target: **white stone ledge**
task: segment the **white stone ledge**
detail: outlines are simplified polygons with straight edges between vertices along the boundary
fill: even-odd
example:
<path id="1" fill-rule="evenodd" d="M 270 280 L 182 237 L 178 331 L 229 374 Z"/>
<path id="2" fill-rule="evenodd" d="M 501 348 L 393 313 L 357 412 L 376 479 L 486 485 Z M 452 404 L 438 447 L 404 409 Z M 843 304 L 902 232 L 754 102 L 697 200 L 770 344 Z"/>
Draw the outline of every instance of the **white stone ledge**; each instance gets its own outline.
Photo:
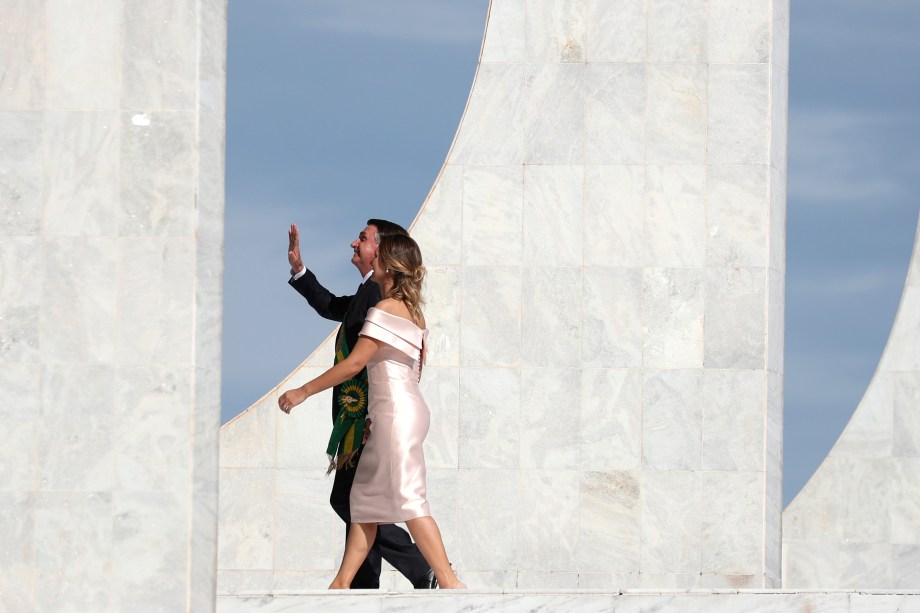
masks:
<path id="1" fill-rule="evenodd" d="M 893 613 L 897 611 L 920 611 L 920 591 L 888 590 L 855 591 L 839 590 L 697 589 L 659 590 L 638 589 L 614 591 L 576 589 L 572 590 L 480 590 L 423 592 L 419 591 L 355 590 L 345 593 L 336 593 L 325 590 L 258 592 L 245 592 L 232 595 L 218 595 L 217 613 L 320 610 L 327 611 L 491 611 L 615 611 L 619 613 L 655 610 L 659 613 L 716 612 L 752 611 L 777 612 L 819 611 L 823 613 Z"/>

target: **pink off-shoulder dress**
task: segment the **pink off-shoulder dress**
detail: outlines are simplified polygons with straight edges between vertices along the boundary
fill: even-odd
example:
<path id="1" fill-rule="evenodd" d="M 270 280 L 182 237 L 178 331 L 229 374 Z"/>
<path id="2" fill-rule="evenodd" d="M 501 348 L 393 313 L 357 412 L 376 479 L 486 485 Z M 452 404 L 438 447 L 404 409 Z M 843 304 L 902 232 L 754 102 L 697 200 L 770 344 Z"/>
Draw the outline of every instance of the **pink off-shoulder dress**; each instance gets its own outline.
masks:
<path id="1" fill-rule="evenodd" d="M 423 451 L 423 443 L 429 429 L 430 414 L 419 388 L 421 351 L 429 330 L 422 330 L 410 321 L 375 308 L 370 308 L 360 334 L 383 342 L 367 364 L 369 397 L 368 417 L 371 421 L 370 433 L 358 464 L 350 496 L 351 517 L 352 523 L 395 523 L 430 515 L 426 494 L 426 469 Z"/>

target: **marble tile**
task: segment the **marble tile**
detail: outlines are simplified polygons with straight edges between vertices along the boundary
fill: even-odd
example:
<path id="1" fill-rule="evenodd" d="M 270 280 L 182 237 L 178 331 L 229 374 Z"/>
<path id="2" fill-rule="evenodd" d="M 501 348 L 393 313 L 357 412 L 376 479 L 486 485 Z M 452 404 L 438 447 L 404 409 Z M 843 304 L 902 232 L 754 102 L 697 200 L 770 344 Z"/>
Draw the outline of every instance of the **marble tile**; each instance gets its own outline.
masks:
<path id="1" fill-rule="evenodd" d="M 168 0 L 154 4 L 133 0 L 121 0 L 124 4 L 123 45 L 132 52 L 124 56 L 121 75 L 123 84 L 122 107 L 129 109 L 165 108 L 170 109 L 194 109 L 197 103 L 199 35 L 198 5 L 184 0 Z M 150 25 L 159 23 L 159 28 Z"/>
<path id="2" fill-rule="evenodd" d="M 730 472 L 702 472 L 701 545 L 702 572 L 724 575 L 756 575 L 763 572 L 764 530 L 763 520 L 764 504 L 764 473 L 748 471 Z"/>
<path id="3" fill-rule="evenodd" d="M 460 370 L 456 368 L 447 368 L 427 366 L 424 370 L 421 382 L 421 390 L 431 413 L 430 427 L 425 444 L 425 455 L 428 468 L 444 468 L 456 469 L 459 465 L 460 413 Z"/>
<path id="4" fill-rule="evenodd" d="M 646 185 L 644 168 L 640 166 L 585 166 L 583 262 L 585 266 L 605 266 L 640 267 L 645 263 L 643 251 L 646 241 L 645 217 L 646 213 Z"/>
<path id="5" fill-rule="evenodd" d="M 580 351 L 582 331 L 581 299 L 583 294 L 581 268 L 556 268 L 532 266 L 524 268 L 523 273 L 521 298 L 522 308 L 521 334 L 522 362 L 525 366 L 540 366 L 573 367 L 580 365 Z"/>
<path id="6" fill-rule="evenodd" d="M 764 465 L 764 435 L 766 427 L 767 399 L 767 377 L 763 371 L 747 370 L 706 370 L 703 375 L 704 398 L 702 412 L 702 469 L 718 471 L 762 471 L 766 469 Z"/>
<path id="7" fill-rule="evenodd" d="M 766 428 L 764 442 L 766 448 L 765 463 L 765 469 L 768 474 L 782 479 L 783 471 L 783 444 L 784 408 L 783 404 L 784 396 L 784 381 L 782 376 L 768 371 L 767 375 L 766 420 Z"/>
<path id="8" fill-rule="evenodd" d="M 788 156 L 788 128 L 789 124 L 788 111 L 789 86 L 788 81 L 788 71 L 773 67 L 770 72 L 770 105 L 771 109 L 770 126 L 770 164 L 785 176 L 787 172 Z"/>
<path id="9" fill-rule="evenodd" d="M 331 568 L 327 570 L 299 571 L 282 571 L 278 570 L 266 574 L 269 587 L 265 589 L 260 587 L 254 588 L 260 590 L 264 589 L 265 593 L 285 591 L 326 590 L 335 574 L 335 569 Z M 246 573 L 246 576 L 252 576 L 251 580 L 259 586 L 263 585 L 262 573 Z"/>
<path id="10" fill-rule="evenodd" d="M 581 470 L 614 470 L 637 469 L 641 468 L 642 414 L 642 377 L 638 369 L 582 369 L 581 381 L 580 450 L 579 454 Z"/>
<path id="11" fill-rule="evenodd" d="M 115 410 L 113 389 L 114 369 L 109 365 L 48 365 L 42 370 L 41 391 L 41 416 L 39 452 L 42 490 L 77 491 L 110 491 L 115 484 L 115 464 L 113 420 Z"/>
<path id="12" fill-rule="evenodd" d="M 45 25 L 45 17 L 47 0 L 16 0 L 6 2 L 3 9 L 4 30 L 0 42 L 0 57 L 5 58 L 3 70 L 3 86 L 0 90 L 0 111 L 36 109 L 41 108 L 45 97 L 46 82 L 44 76 L 47 62 L 46 51 L 47 37 Z"/>
<path id="13" fill-rule="evenodd" d="M 766 320 L 765 315 L 766 274 L 764 268 L 710 268 L 706 270 L 705 345 L 705 364 L 707 368 L 740 368 L 761 369 L 765 367 Z"/>
<path id="14" fill-rule="evenodd" d="M 890 509 L 891 525 L 891 542 L 897 544 L 920 544 L 920 494 L 920 458 L 895 458 L 892 463 L 891 488 L 891 505 Z"/>
<path id="15" fill-rule="evenodd" d="M 18 237 L 4 236 L 0 248 L 0 363 L 37 363 L 39 346 L 39 314 L 43 288 L 33 280 L 40 278 L 42 267 L 42 258 L 37 256 L 43 252 L 43 243 L 39 237 Z"/>
<path id="16" fill-rule="evenodd" d="M 648 0 L 586 0 L 587 47 L 586 60 L 590 62 L 644 62 L 647 55 L 647 24 Z"/>
<path id="17" fill-rule="evenodd" d="M 910 607 L 920 605 L 920 597 L 915 595 L 864 593 L 854 592 L 849 594 L 849 613 L 897 613 L 910 610 Z"/>
<path id="18" fill-rule="evenodd" d="M 199 108 L 203 112 L 220 117 L 225 116 L 226 106 L 227 44 L 227 31 L 228 3 L 221 0 L 205 0 L 199 8 L 198 43 L 198 69 L 197 80 Z"/>
<path id="19" fill-rule="evenodd" d="M 831 514 L 835 515 L 839 539 L 844 543 L 889 543 L 891 536 L 891 520 L 889 512 L 892 493 L 889 481 L 892 469 L 892 460 L 887 458 L 878 459 L 842 460 L 838 465 L 841 472 L 836 478 L 843 479 L 842 496 L 831 501 L 828 506 Z"/>
<path id="20" fill-rule="evenodd" d="M 579 490 L 580 472 L 572 470 L 522 470 L 518 489 L 517 548 L 520 572 L 566 574 L 567 578 L 557 577 L 564 587 L 577 588 L 577 574 L 572 572 L 575 568 L 576 547 L 579 541 Z M 519 573 L 518 587 L 527 588 L 528 584 Z"/>
<path id="21" fill-rule="evenodd" d="M 703 573 L 700 579 L 700 585 L 702 589 L 723 590 L 748 589 L 755 589 L 759 587 L 764 587 L 764 576 L 759 574 L 755 575 L 750 574 L 741 575 L 709 574 Z"/>
<path id="22" fill-rule="evenodd" d="M 334 533 L 340 529 L 340 519 L 330 511 L 328 500 L 332 476 L 327 478 L 324 470 L 278 469 L 275 475 L 274 505 L 273 562 L 271 568 L 278 570 L 323 569 L 334 568 L 338 561 Z"/>
<path id="23" fill-rule="evenodd" d="M 523 172 L 521 166 L 490 166 L 486 167 L 467 167 L 464 172 L 463 192 L 462 260 L 464 265 L 498 265 L 505 266 L 519 264 L 522 260 L 523 204 Z"/>
<path id="24" fill-rule="evenodd" d="M 708 66 L 701 64 L 649 64 L 648 69 L 648 92 L 646 125 L 647 133 L 646 162 L 650 164 L 692 165 L 705 163 L 707 158 L 706 150 L 708 109 L 707 102 Z"/>
<path id="25" fill-rule="evenodd" d="M 218 531 L 218 567 L 222 570 L 271 570 L 273 566 L 273 551 L 276 531 L 274 513 L 274 486 L 276 471 L 270 468 L 222 468 L 220 472 L 220 497 Z"/>
<path id="26" fill-rule="evenodd" d="M 895 589 L 909 589 L 916 590 L 916 586 L 920 583 L 920 546 L 915 543 L 906 545 L 892 545 L 891 549 L 892 569 L 892 584 Z M 917 604 L 916 601 L 911 604 Z"/>
<path id="27" fill-rule="evenodd" d="M 191 364 L 194 352 L 192 344 L 196 338 L 194 299 L 196 286 L 193 268 L 188 265 L 195 259 L 193 238 L 160 239 L 156 238 L 124 238 L 119 241 L 119 259 L 133 263 L 132 269 L 122 269 L 117 276 L 118 282 L 117 359 L 123 364 L 155 363 L 168 364 Z M 135 274 L 134 270 L 143 270 L 145 274 Z"/>
<path id="28" fill-rule="evenodd" d="M 772 33 L 771 48 L 771 60 L 773 64 L 785 71 L 788 72 L 789 64 L 790 22 L 790 0 L 776 0 L 772 2 L 771 29 Z"/>
<path id="29" fill-rule="evenodd" d="M 848 422 L 844 431 L 834 446 L 834 454 L 850 457 L 892 457 L 893 421 L 892 374 L 876 372 L 857 408 Z"/>
<path id="30" fill-rule="evenodd" d="M 608 368 L 637 367 L 642 364 L 642 328 L 641 311 L 634 307 L 641 303 L 643 283 L 642 270 L 638 268 L 587 268 L 582 268 L 583 282 L 581 337 L 581 361 L 583 365 Z"/>
<path id="31" fill-rule="evenodd" d="M 524 75 L 524 121 L 525 141 L 524 164 L 580 164 L 584 162 L 585 130 L 585 64 L 526 64 Z M 536 0 L 540 2 L 548 2 L 551 0 Z"/>
<path id="32" fill-rule="evenodd" d="M 703 366 L 704 271 L 697 269 L 661 268 L 646 268 L 644 272 L 643 293 L 643 366 L 651 368 L 699 368 Z M 708 320 L 706 330 L 708 334 L 709 326 Z"/>
<path id="33" fill-rule="evenodd" d="M 708 48 L 710 62 L 722 64 L 748 64 L 768 62 L 771 58 L 771 23 L 773 16 L 773 2 L 740 2 L 729 0 L 711 0 L 710 5 Z"/>
<path id="34" fill-rule="evenodd" d="M 126 112 L 121 115 L 120 192 L 119 233 L 124 236 L 193 236 L 195 224 L 196 186 L 195 176 L 197 147 L 196 136 L 197 132 L 196 119 L 192 113 L 176 112 L 152 112 L 140 113 Z"/>
<path id="35" fill-rule="evenodd" d="M 426 366 L 435 367 L 458 366 L 460 357 L 460 333 L 462 298 L 459 267 L 427 267 L 423 290 L 423 295 L 426 301 L 427 324 L 430 331 L 426 344 Z"/>
<path id="36" fill-rule="evenodd" d="M 586 33 L 585 14 L 586 0 L 571 0 L 567 2 L 558 2 L 554 0 L 525 0 L 525 29 L 524 33 L 526 57 L 528 62 L 583 62 L 585 58 L 585 37 Z"/>
<path id="37" fill-rule="evenodd" d="M 702 370 L 677 370 L 661 371 L 647 370 L 643 372 L 642 393 L 642 459 L 644 468 L 652 470 L 699 470 L 701 466 L 701 412 L 704 401 L 704 378 Z"/>
<path id="38" fill-rule="evenodd" d="M 582 264 L 582 245 L 584 230 L 582 221 L 584 177 L 583 167 L 577 166 L 525 165 L 523 177 L 523 265 L 528 266 L 577 266 Z"/>
<path id="39" fill-rule="evenodd" d="M 480 63 L 502 63 L 523 62 L 525 58 L 525 0 L 493 0 L 490 5 L 486 31 L 480 58 Z"/>
<path id="40" fill-rule="evenodd" d="M 895 373 L 891 375 L 891 379 L 893 403 L 893 455 L 897 458 L 920 458 L 920 413 L 917 409 L 920 404 L 920 373 L 915 371 Z"/>
<path id="41" fill-rule="evenodd" d="M 244 413 L 248 417 L 233 424 L 241 431 L 231 433 L 227 427 L 222 429 L 221 460 L 224 466 L 275 466 L 282 468 L 325 469 L 328 463 L 326 452 L 331 431 L 331 392 L 320 394 L 309 398 L 289 414 L 284 414 L 278 409 L 277 398 L 285 391 L 301 384 L 300 379 L 283 383 L 280 388 L 270 393 L 270 400 L 256 410 L 256 414 Z M 299 367 L 298 372 L 304 383 L 322 374 L 327 369 L 322 367 Z M 232 435 L 234 443 L 229 443 Z"/>
<path id="42" fill-rule="evenodd" d="M 826 508 L 828 500 L 837 500 L 843 498 L 841 478 L 845 479 L 847 467 L 843 459 L 830 454 L 824 461 L 821 468 L 822 478 L 812 478 L 787 507 L 783 513 L 783 524 L 782 529 L 785 549 L 790 542 L 805 542 L 832 541 L 838 537 L 837 514 L 827 512 Z M 784 559 L 791 558 L 784 550 Z"/>
<path id="43" fill-rule="evenodd" d="M 49 109 L 115 109 L 118 105 L 121 92 L 121 72 L 122 58 L 131 55 L 122 48 L 121 28 L 123 12 L 115 7 L 123 3 L 118 0 L 114 7 L 110 0 L 92 0 L 76 3 L 65 0 L 46 0 L 46 44 L 47 62 L 45 75 L 47 104 Z"/>
<path id="44" fill-rule="evenodd" d="M 457 165 L 445 165 L 442 170 L 426 201 L 411 227 L 411 233 L 421 249 L 425 265 L 429 270 L 434 267 L 456 266 L 461 264 L 461 250 L 463 222 L 462 213 L 464 178 L 464 167 Z"/>
<path id="45" fill-rule="evenodd" d="M 519 426 L 521 415 L 522 384 L 520 371 L 506 368 L 465 368 L 460 371 L 459 468 L 515 468 L 519 466 L 521 436 Z"/>
<path id="46" fill-rule="evenodd" d="M 550 590 L 573 590 L 578 588 L 579 584 L 579 573 L 558 571 L 542 572 L 534 572 L 522 571 L 518 573 L 518 579 L 517 584 L 519 589 Z"/>
<path id="47" fill-rule="evenodd" d="M 44 134 L 47 163 L 43 178 L 43 227 L 46 236 L 96 236 L 116 234 L 116 210 L 118 199 L 119 120 L 116 112 L 49 112 L 45 114 Z M 80 36 L 87 36 L 81 29 Z"/>
<path id="48" fill-rule="evenodd" d="M 651 573 L 641 572 L 639 575 L 639 581 L 638 588 L 648 591 L 651 590 L 658 592 L 664 590 L 688 590 L 701 587 L 702 575 L 698 573 Z M 676 610 L 683 610 L 679 608 Z"/>
<path id="49" fill-rule="evenodd" d="M 461 284 L 464 294 L 461 316 L 460 345 L 460 363 L 466 366 L 515 366 L 521 363 L 521 269 L 516 267 L 480 267 L 466 266 L 461 271 Z"/>
<path id="50" fill-rule="evenodd" d="M 23 364 L 0 364 L 0 387 L 3 391 L 3 401 L 0 405 L 0 420 L 4 425 L 4 442 L 0 449 L 0 492 L 28 492 L 38 490 L 40 481 L 40 431 L 42 423 L 39 412 L 40 402 L 40 369 L 39 365 Z"/>
<path id="51" fill-rule="evenodd" d="M 185 608 L 188 588 L 185 573 L 177 573 L 176 569 L 185 568 L 188 563 L 188 499 L 169 492 L 141 492 L 125 493 L 119 492 L 113 498 L 112 599 L 115 610 L 137 610 L 176 611 Z"/>
<path id="52" fill-rule="evenodd" d="M 696 0 L 648 0 L 648 61 L 657 63 L 672 62 L 706 62 L 708 55 L 708 32 L 709 8 L 707 3 Z"/>
<path id="53" fill-rule="evenodd" d="M 579 514 L 579 535 L 575 562 L 579 571 L 593 571 L 602 570 L 615 573 L 635 572 L 640 567 L 640 480 L 638 471 L 582 471 L 578 502 Z"/>
<path id="54" fill-rule="evenodd" d="M 673 267 L 701 267 L 705 264 L 706 234 L 707 169 L 703 166 L 648 166 L 647 171 L 647 204 L 646 227 L 648 238 L 645 245 L 645 261 L 648 266 Z"/>
<path id="55" fill-rule="evenodd" d="M 770 98 L 771 77 L 769 64 L 727 65 L 714 65 L 709 66 L 708 111 L 708 134 L 707 151 L 709 164 L 768 164 L 770 160 L 771 135 L 770 130 L 771 115 Z"/>
<path id="56" fill-rule="evenodd" d="M 768 371 L 782 376 L 784 372 L 785 309 L 785 275 L 772 269 L 767 269 L 767 306 L 766 339 L 766 367 Z"/>
<path id="57" fill-rule="evenodd" d="M 33 236 L 41 233 L 42 194 L 42 177 L 45 171 L 42 152 L 43 114 L 29 111 L 0 111 L 0 151 L 3 155 L 0 167 L 0 202 L 5 203 L 0 212 L 0 236 Z"/>
<path id="58" fill-rule="evenodd" d="M 32 492 L 18 491 L 2 491 L 0 495 L 0 508 L 4 508 L 4 513 L 0 515 L 0 549 L 3 553 L 3 571 L 0 575 L 0 608 L 7 611 L 27 611 L 38 610 L 37 577 L 35 539 L 35 496 Z"/>
<path id="59" fill-rule="evenodd" d="M 268 594 L 274 589 L 285 589 L 308 588 L 321 589 L 328 585 L 328 581 L 324 584 L 311 585 L 305 581 L 294 580 L 291 584 L 286 583 L 290 575 L 299 573 L 264 571 L 243 571 L 221 570 L 217 572 L 217 595 L 233 594 L 258 591 Z M 273 586 L 273 573 L 275 577 L 275 586 Z"/>
<path id="60" fill-rule="evenodd" d="M 646 128 L 645 124 L 647 79 L 645 64 L 623 64 L 591 63 L 586 69 L 585 124 L 586 139 L 585 146 L 585 162 L 589 164 L 643 164 L 645 159 Z M 635 0 L 627 0 L 632 4 L 636 4 Z"/>
<path id="61" fill-rule="evenodd" d="M 641 546 L 640 570 L 641 574 L 685 573 L 697 576 L 697 586 L 700 571 L 701 531 L 701 473 L 676 471 L 657 472 L 648 470 L 643 472 L 640 478 Z"/>
<path id="62" fill-rule="evenodd" d="M 468 568 L 489 571 L 500 570 L 504 571 L 517 570 L 520 558 L 517 543 L 518 526 L 520 521 L 520 510 L 517 505 L 519 499 L 520 473 L 512 468 L 484 470 L 459 470 L 458 500 L 467 501 L 467 511 L 458 517 L 458 532 L 461 536 L 455 564 L 458 569 Z"/>
<path id="63" fill-rule="evenodd" d="M 190 448 L 192 433 L 189 428 L 193 399 L 193 371 L 187 367 L 164 367 L 152 366 L 119 367 L 114 374 L 115 399 L 113 440 L 112 445 L 115 456 L 114 474 L 117 489 L 125 491 L 168 491 L 188 495 L 189 480 L 192 457 Z"/>
<path id="64" fill-rule="evenodd" d="M 769 220 L 770 226 L 769 246 L 770 252 L 770 265 L 771 269 L 785 274 L 786 266 L 786 242 L 787 208 L 787 183 L 785 174 L 773 168 L 770 175 L 770 216 Z"/>
<path id="65" fill-rule="evenodd" d="M 555 368 L 525 368 L 521 371 L 521 405 L 522 411 L 520 425 L 520 466 L 524 469 L 577 469 L 580 465 L 579 451 L 580 445 L 580 416 L 578 411 L 573 409 L 581 404 L 580 386 L 572 384 L 580 379 L 581 371 L 577 369 Z M 547 428 L 546 424 L 553 424 L 553 428 Z"/>
<path id="66" fill-rule="evenodd" d="M 45 492 L 36 495 L 34 520 L 37 609 L 43 611 L 96 611 L 109 610 L 113 605 L 113 556 L 115 508 L 110 493 L 88 492 Z"/>
<path id="67" fill-rule="evenodd" d="M 45 278 L 56 280 L 44 286 L 41 316 L 42 358 L 45 363 L 79 362 L 111 362 L 116 354 L 117 261 L 118 257 L 117 239 L 103 238 L 59 238 L 46 240 L 43 265 Z"/>
<path id="68" fill-rule="evenodd" d="M 807 611 L 815 613 L 848 613 L 847 594 L 836 594 L 818 593 L 814 594 L 784 593 L 777 594 L 765 593 L 689 593 L 677 594 L 622 595 L 616 599 L 616 613 L 632 613 L 640 611 L 658 611 L 670 613 L 733 613 L 737 611 L 743 611 L 751 613 L 773 613 L 779 611 Z"/>
<path id="69" fill-rule="evenodd" d="M 906 286 L 903 292 L 894 325 L 887 345 L 880 361 L 879 368 L 902 371 L 920 372 L 920 352 L 916 351 L 916 339 L 920 339 L 920 283 Z M 920 264 L 914 267 L 920 270 Z M 920 278 L 919 273 L 914 274 Z"/>
<path id="70" fill-rule="evenodd" d="M 221 428 L 220 433 L 220 467 L 225 468 L 249 468 L 274 466 L 276 451 L 276 420 L 281 411 L 257 407 L 252 407 Z M 327 396 L 326 406 L 328 410 L 330 400 Z M 324 445 L 318 451 L 323 454 Z M 315 412 L 322 411 L 318 406 Z M 331 413 L 323 411 L 325 416 Z"/>
<path id="71" fill-rule="evenodd" d="M 840 550 L 840 555 L 837 561 L 838 577 L 835 586 L 853 589 L 858 586 L 883 585 L 887 586 L 892 585 L 891 545 L 887 544 L 842 543 Z"/>
<path id="72" fill-rule="evenodd" d="M 769 240 L 772 234 L 769 225 L 769 169 L 764 166 L 711 166 L 708 175 L 708 202 L 706 214 L 707 235 L 706 248 L 706 265 L 714 267 L 766 267 L 769 263 Z"/>
<path id="73" fill-rule="evenodd" d="M 453 557 L 460 547 L 459 543 L 462 536 L 459 532 L 459 519 L 464 512 L 466 505 L 459 500 L 459 478 L 457 468 L 432 468 L 429 462 L 427 473 L 427 496 L 432 515 L 437 523 L 449 558 Z M 397 575 L 404 584 L 406 589 L 412 589 L 411 585 L 406 578 L 401 575 Z"/>
<path id="74" fill-rule="evenodd" d="M 488 164 L 495 165 L 521 163 L 524 147 L 524 67 L 520 64 L 500 64 L 482 63 L 479 67 L 464 114 L 447 159 L 448 164 Z M 492 135 L 501 133 L 505 137 L 495 140 Z M 481 145 L 485 142 L 491 143 L 487 148 Z"/>

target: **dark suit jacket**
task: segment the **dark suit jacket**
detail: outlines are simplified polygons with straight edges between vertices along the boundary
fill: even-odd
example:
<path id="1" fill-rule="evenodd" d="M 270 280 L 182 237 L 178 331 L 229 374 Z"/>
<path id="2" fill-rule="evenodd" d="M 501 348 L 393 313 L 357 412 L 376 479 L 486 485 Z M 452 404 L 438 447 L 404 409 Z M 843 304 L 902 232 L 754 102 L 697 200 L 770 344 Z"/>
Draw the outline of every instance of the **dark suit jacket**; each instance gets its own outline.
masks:
<path id="1" fill-rule="evenodd" d="M 369 279 L 361 285 L 354 296 L 335 296 L 320 284 L 313 273 L 308 268 L 304 275 L 296 280 L 290 279 L 288 283 L 301 294 L 321 317 L 342 323 L 348 347 L 353 348 L 357 342 L 360 331 L 363 326 L 368 309 L 378 303 L 381 299 L 380 287 L 373 281 Z M 340 386 L 335 386 L 333 390 L 332 415 L 333 422 L 339 413 L 337 400 L 341 391 Z"/>

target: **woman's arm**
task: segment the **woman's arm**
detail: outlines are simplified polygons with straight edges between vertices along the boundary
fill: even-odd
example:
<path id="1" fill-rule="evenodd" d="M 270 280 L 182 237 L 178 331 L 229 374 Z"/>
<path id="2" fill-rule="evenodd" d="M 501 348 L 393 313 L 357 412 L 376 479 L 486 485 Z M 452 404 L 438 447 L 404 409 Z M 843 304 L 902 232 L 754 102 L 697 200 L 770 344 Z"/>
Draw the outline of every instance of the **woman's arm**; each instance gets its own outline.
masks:
<path id="1" fill-rule="evenodd" d="M 376 340 L 362 336 L 346 359 L 338 363 L 321 375 L 300 387 L 287 391 L 278 398 L 279 409 L 289 414 L 293 408 L 311 396 L 330 388 L 355 376 L 364 369 L 371 356 L 375 353 L 379 346 Z"/>

